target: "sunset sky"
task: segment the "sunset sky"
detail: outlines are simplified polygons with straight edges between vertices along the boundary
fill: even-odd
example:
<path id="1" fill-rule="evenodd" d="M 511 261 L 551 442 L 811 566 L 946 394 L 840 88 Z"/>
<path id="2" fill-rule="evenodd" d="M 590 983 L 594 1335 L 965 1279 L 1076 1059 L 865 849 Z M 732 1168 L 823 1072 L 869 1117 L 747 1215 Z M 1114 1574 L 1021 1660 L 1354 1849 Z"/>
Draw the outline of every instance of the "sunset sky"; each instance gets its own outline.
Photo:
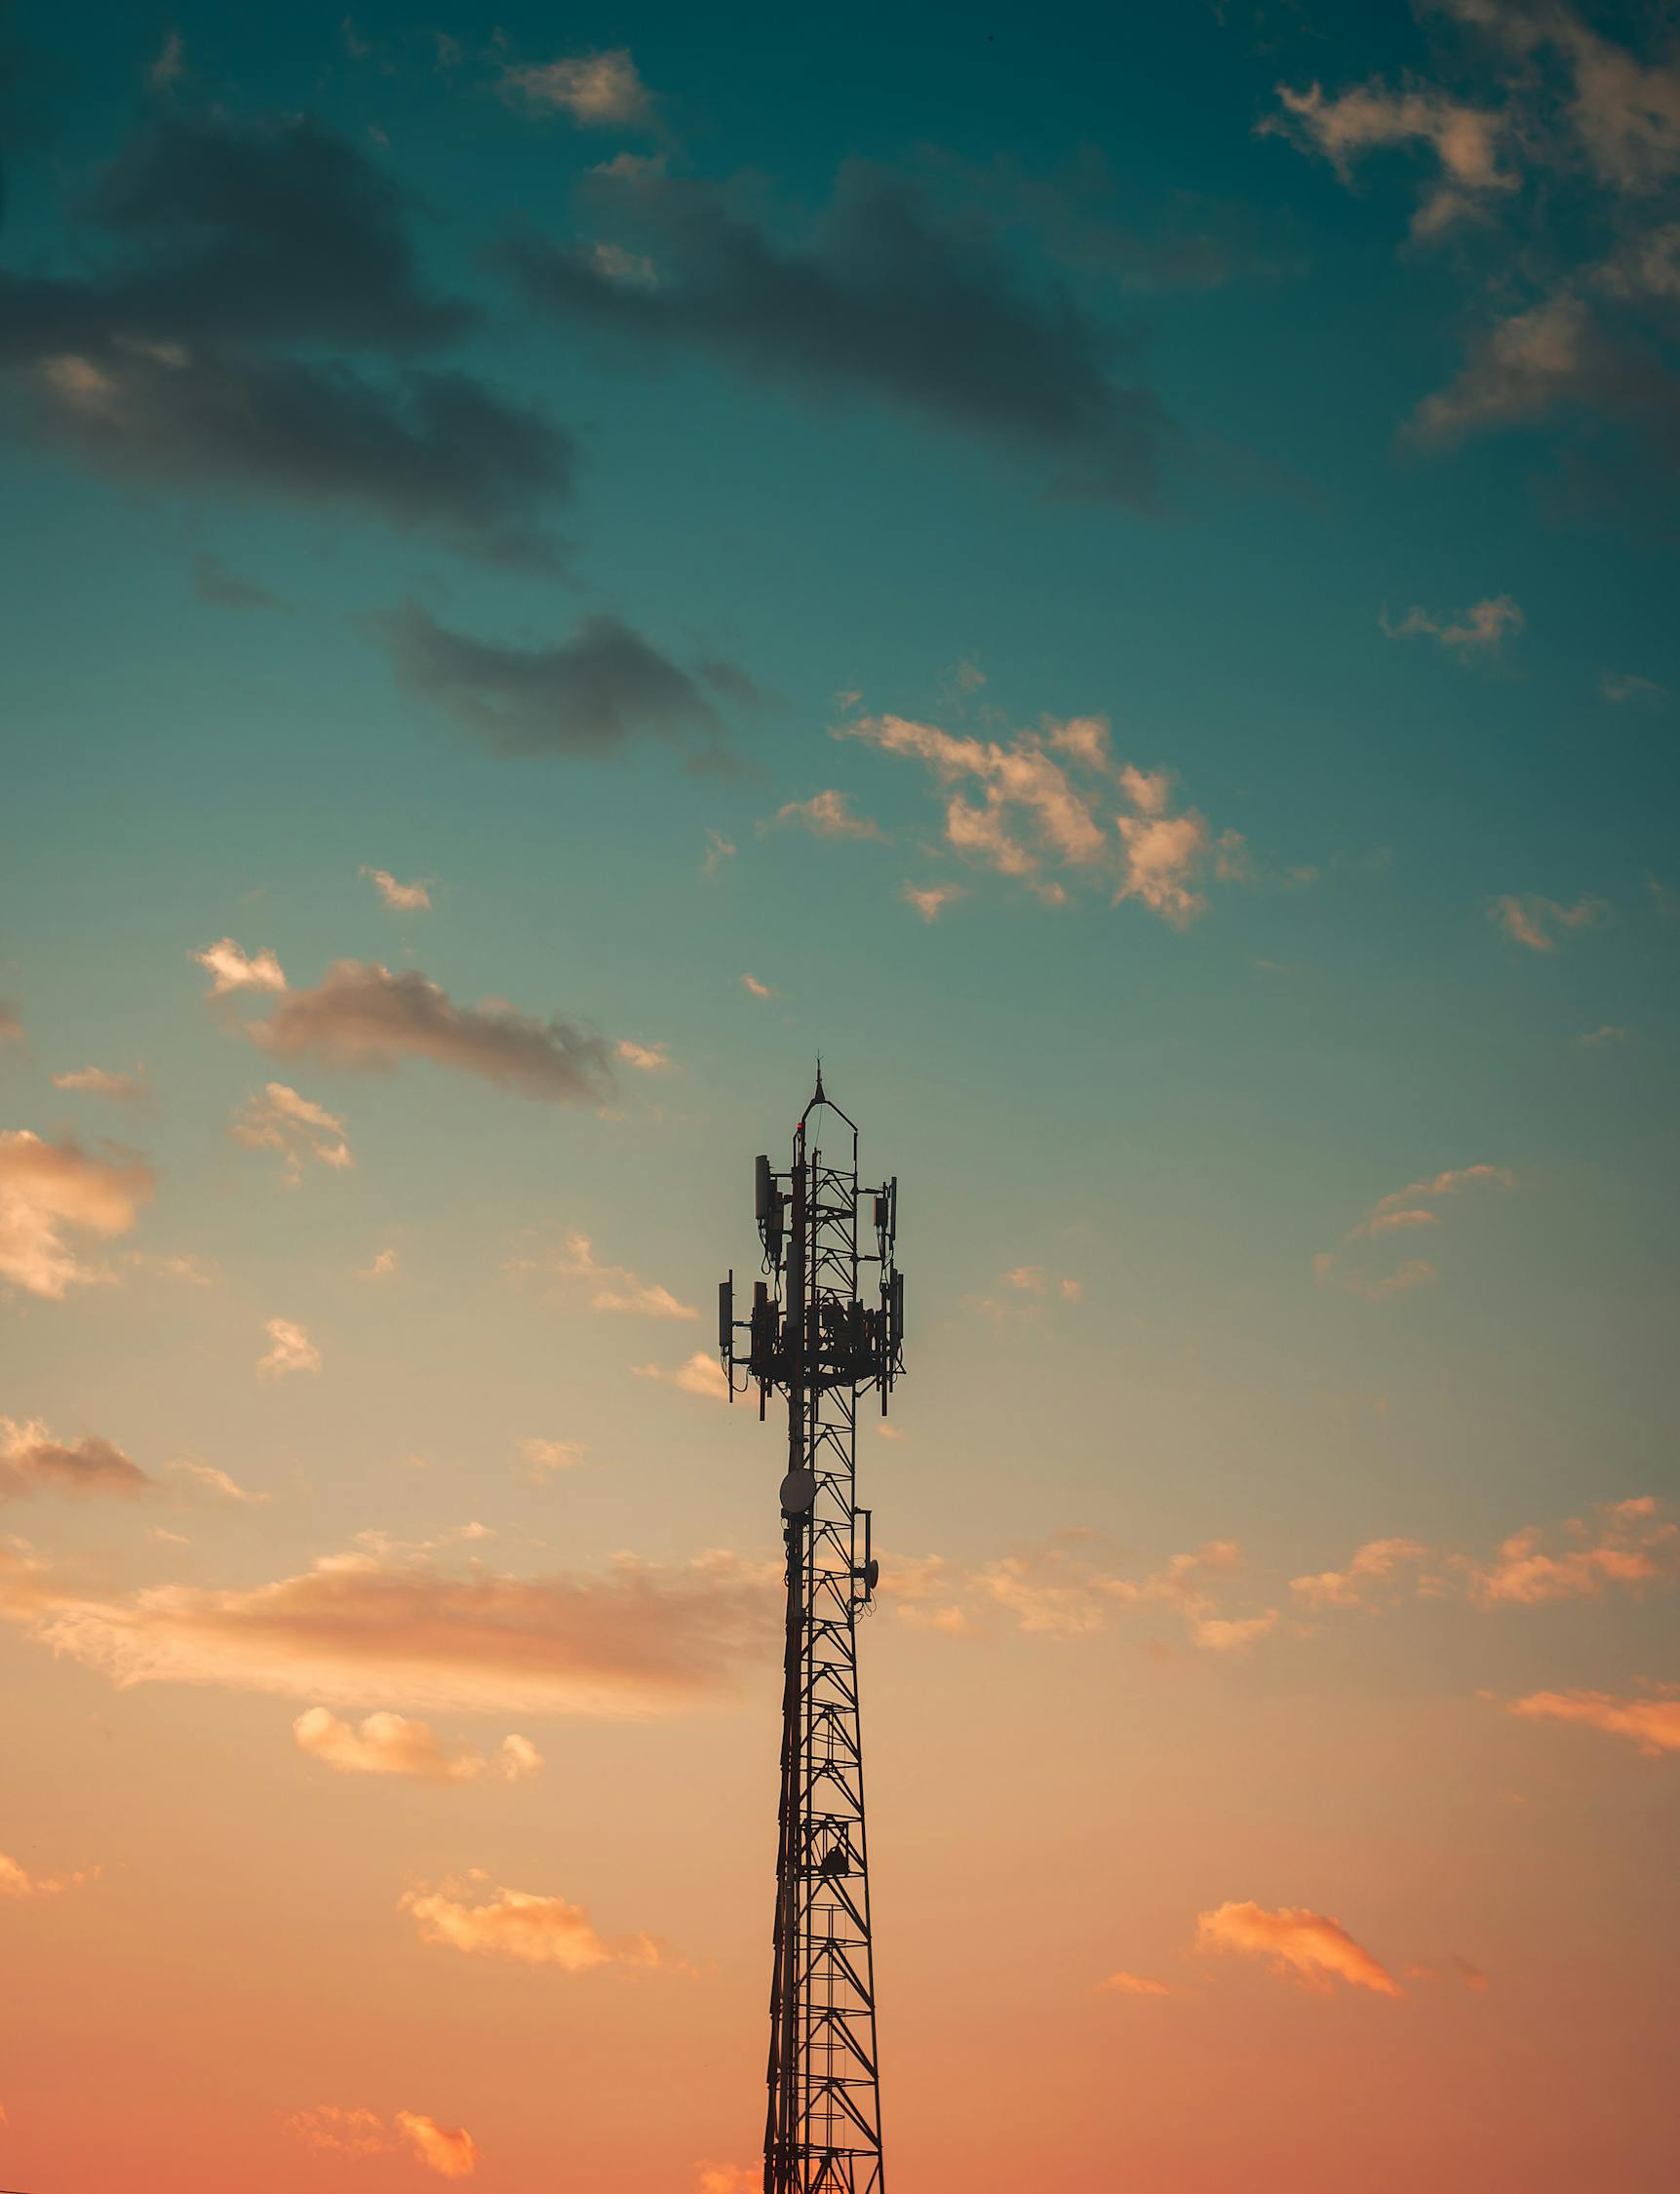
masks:
<path id="1" fill-rule="evenodd" d="M 894 2194 L 1671 2194 L 1680 2018 L 1680 1489 L 1674 1471 L 1680 792 L 1680 49 L 1667 9 L 1528 0 L 1026 9 L 677 9 L 34 5 L 0 28 L 0 454 L 6 492 L 0 892 L 0 2185 L 44 2194 L 740 2194 L 759 2187 L 779 1712 L 777 1432 L 722 1400 L 712 1288 L 754 1268 L 752 1157 L 785 1151 L 814 1068 L 862 1125 L 865 1176 L 897 1172 L 910 1340 L 892 1420 L 859 1438 L 883 1588 L 861 1635 L 886 2147 Z"/>

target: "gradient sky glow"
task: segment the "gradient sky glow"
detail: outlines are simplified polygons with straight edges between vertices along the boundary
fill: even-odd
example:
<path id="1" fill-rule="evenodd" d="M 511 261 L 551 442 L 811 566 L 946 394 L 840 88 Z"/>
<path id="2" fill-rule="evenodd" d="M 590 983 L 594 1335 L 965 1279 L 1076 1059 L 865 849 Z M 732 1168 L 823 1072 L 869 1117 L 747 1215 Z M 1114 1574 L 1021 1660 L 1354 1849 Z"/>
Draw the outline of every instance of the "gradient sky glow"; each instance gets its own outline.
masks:
<path id="1" fill-rule="evenodd" d="M 784 1149 L 818 1051 L 875 1172 L 898 1172 L 911 1347 L 889 1434 L 859 1441 L 884 1586 L 862 1637 L 886 2138 L 895 2193 L 1668 2194 L 1677 2179 L 1680 1486 L 1674 1472 L 1680 736 L 1680 47 L 1668 10 L 1535 0 L 1227 5 L 1115 12 L 621 8 L 423 20 L 391 8 L 18 8 L 1 36 L 0 441 L 7 513 L 0 963 L 0 2181 L 38 2194 L 392 2194 L 450 2177 L 496 2194 L 738 2194 L 759 2184 L 778 1693 L 776 1435 L 720 1400 L 710 1289 L 752 1264 L 752 1156 Z"/>

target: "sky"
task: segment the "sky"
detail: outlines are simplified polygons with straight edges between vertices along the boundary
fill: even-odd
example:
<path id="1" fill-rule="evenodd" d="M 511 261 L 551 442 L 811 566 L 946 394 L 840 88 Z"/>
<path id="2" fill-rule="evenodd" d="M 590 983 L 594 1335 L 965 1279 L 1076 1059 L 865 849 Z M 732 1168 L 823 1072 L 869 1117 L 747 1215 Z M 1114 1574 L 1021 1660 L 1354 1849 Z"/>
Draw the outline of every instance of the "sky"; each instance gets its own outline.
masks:
<path id="1" fill-rule="evenodd" d="M 899 1176 L 907 1374 L 858 1456 L 883 1585 L 861 1635 L 886 2151 L 896 2192 L 1665 2194 L 1675 2183 L 1680 1494 L 1674 1473 L 1680 772 L 1680 39 L 1670 11 L 1539 0 L 886 12 L 155 8 L 16 8 L 0 35 L 0 458 L 7 499 L 0 970 L 1 2182 L 33 2194 L 398 2194 L 451 2177 L 496 2194 L 738 2194 L 759 2184 L 779 1705 L 777 1434 L 724 1400 L 708 1304 L 723 1271 L 753 1271 L 752 1158 L 785 1152 L 819 1055 L 872 1177 Z"/>

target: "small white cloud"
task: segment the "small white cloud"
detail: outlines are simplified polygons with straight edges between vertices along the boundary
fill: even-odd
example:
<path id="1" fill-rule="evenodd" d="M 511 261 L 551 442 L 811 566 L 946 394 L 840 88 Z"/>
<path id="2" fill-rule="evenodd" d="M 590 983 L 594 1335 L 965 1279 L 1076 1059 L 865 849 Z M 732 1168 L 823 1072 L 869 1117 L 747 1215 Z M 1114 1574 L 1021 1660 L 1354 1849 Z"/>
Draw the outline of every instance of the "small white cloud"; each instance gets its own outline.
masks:
<path id="1" fill-rule="evenodd" d="M 683 1364 L 674 1370 L 654 1363 L 631 1366 L 634 1375 L 656 1383 L 665 1384 L 701 1398 L 727 1400 L 728 1385 L 720 1361 L 705 1351 L 697 1351 Z"/>
<path id="2" fill-rule="evenodd" d="M 741 980 L 743 986 L 751 996 L 762 999 L 768 999 L 776 995 L 772 989 L 749 972 L 742 975 Z"/>
<path id="3" fill-rule="evenodd" d="M 907 882 L 903 888 L 902 898 L 918 912 L 925 922 L 931 923 L 936 921 L 945 908 L 966 894 L 965 887 L 950 884 L 917 886 Z"/>
<path id="4" fill-rule="evenodd" d="M 540 1483 L 560 1472 L 580 1466 L 588 1452 L 584 1443 L 529 1436 L 519 1443 L 519 1450 L 526 1463 L 534 1481 Z"/>
<path id="5" fill-rule="evenodd" d="M 503 97 L 534 110 L 565 111 L 579 127 L 594 128 L 614 126 L 646 130 L 656 126 L 656 103 L 642 79 L 628 47 L 564 58 L 546 63 L 505 68 L 500 87 Z"/>
<path id="6" fill-rule="evenodd" d="M 219 997 L 240 989 L 250 988 L 262 991 L 285 992 L 288 987 L 287 978 L 272 950 L 265 948 L 251 957 L 231 938 L 224 938 L 191 956 L 195 961 L 205 967 L 214 976 L 211 997 Z"/>
<path id="7" fill-rule="evenodd" d="M 257 1378 L 273 1380 L 296 1372 L 319 1373 L 323 1360 L 321 1352 L 302 1326 L 287 1319 L 276 1318 L 265 1321 L 263 1329 L 272 1344 L 269 1352 L 258 1360 L 256 1370 Z"/>
<path id="8" fill-rule="evenodd" d="M 93 1066 L 52 1075 L 53 1085 L 59 1089 L 97 1095 L 120 1103 L 137 1103 L 144 1100 L 150 1091 L 143 1068 L 137 1067 L 132 1072 L 111 1073 Z"/>
<path id="9" fill-rule="evenodd" d="M 645 1046 L 630 1039 L 620 1039 L 617 1045 L 618 1056 L 635 1070 L 646 1073 L 656 1073 L 668 1071 L 674 1066 L 664 1041 Z"/>
<path id="10" fill-rule="evenodd" d="M 370 1279 L 388 1277 L 399 1269 L 399 1252 L 395 1246 L 388 1245 L 378 1251 L 367 1267 L 359 1269 L 357 1276 Z"/>
<path id="11" fill-rule="evenodd" d="M 764 828 L 795 826 L 820 838 L 882 841 L 885 835 L 873 820 L 853 813 L 848 794 L 830 788 L 819 792 L 806 801 L 786 803 Z"/>
<path id="12" fill-rule="evenodd" d="M 400 882 L 390 872 L 364 865 L 359 873 L 372 882 L 387 907 L 400 912 L 416 912 L 430 909 L 432 905 L 429 882 L 419 881 L 409 883 Z"/>

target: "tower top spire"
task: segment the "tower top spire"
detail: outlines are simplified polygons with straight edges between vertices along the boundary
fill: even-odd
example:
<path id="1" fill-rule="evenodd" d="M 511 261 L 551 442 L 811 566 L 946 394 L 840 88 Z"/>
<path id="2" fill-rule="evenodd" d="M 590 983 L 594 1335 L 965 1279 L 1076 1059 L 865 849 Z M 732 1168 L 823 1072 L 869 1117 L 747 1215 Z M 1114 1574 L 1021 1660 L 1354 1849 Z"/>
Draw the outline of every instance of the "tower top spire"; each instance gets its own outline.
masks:
<path id="1" fill-rule="evenodd" d="M 816 1061 L 815 1088 L 811 1102 L 814 1105 L 828 1103 L 824 1087 L 821 1058 L 818 1054 Z"/>

